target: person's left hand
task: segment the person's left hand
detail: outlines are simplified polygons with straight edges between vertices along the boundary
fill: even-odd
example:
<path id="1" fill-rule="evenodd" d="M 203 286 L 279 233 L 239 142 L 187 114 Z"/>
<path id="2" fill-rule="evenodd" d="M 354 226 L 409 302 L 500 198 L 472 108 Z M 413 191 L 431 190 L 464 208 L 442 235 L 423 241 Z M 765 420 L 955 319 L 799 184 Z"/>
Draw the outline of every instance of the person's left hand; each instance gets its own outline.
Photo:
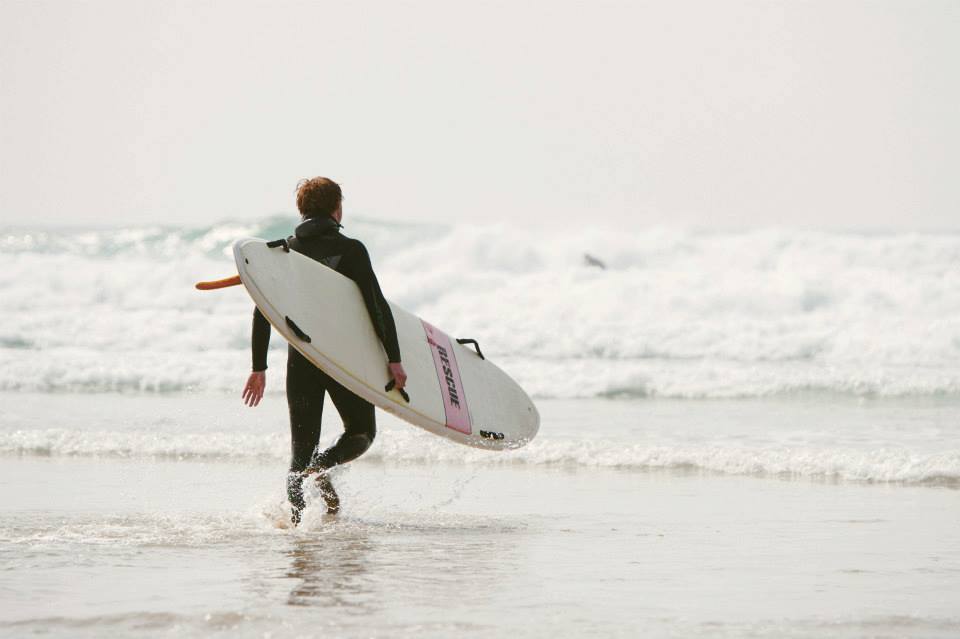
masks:
<path id="1" fill-rule="evenodd" d="M 388 370 L 392 380 L 395 382 L 395 387 L 398 391 L 404 388 L 407 376 L 401 363 L 399 362 L 390 362 L 388 365 Z"/>

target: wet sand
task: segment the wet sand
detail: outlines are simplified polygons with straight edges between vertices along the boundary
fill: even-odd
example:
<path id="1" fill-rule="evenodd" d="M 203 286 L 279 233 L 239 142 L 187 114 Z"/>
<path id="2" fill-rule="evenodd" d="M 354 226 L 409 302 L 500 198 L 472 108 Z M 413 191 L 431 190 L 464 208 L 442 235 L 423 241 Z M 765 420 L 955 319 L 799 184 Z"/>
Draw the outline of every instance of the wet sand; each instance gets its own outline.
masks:
<path id="1" fill-rule="evenodd" d="M 9 636 L 279 636 L 398 637 L 409 636 L 810 636 L 957 636 L 960 626 L 960 494 L 951 488 L 732 476 L 703 472 L 511 467 L 360 461 L 335 478 L 346 507 L 336 518 L 308 509 L 302 528 L 287 530 L 281 500 L 282 468 L 273 462 L 5 456 L 0 465 L 0 632 Z"/>

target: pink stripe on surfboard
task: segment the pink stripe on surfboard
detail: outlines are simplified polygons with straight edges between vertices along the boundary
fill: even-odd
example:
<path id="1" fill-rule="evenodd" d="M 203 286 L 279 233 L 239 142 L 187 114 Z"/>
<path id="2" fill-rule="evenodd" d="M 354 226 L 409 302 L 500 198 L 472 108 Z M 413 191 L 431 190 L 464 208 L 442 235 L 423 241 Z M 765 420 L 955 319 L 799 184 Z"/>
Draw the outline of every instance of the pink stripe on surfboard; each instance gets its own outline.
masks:
<path id="1" fill-rule="evenodd" d="M 431 349 L 444 403 L 446 426 L 451 429 L 467 434 L 471 434 L 471 421 L 456 359 L 449 336 L 425 321 L 421 320 Z"/>

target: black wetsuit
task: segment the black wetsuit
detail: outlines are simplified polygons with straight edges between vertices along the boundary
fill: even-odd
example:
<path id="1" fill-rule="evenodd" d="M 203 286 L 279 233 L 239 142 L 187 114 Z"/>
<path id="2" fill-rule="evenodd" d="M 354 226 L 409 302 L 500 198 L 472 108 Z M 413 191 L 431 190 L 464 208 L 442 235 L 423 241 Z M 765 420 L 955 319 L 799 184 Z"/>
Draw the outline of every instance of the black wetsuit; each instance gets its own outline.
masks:
<path id="1" fill-rule="evenodd" d="M 376 434 L 374 406 L 345 388 L 315 366 L 290 345 L 288 354 L 286 392 L 289 409 L 291 432 L 291 459 L 287 485 L 289 499 L 294 510 L 294 520 L 298 521 L 304 502 L 302 487 L 302 473 L 307 467 L 325 469 L 356 459 L 370 447 Z M 339 225 L 331 218 L 307 220 L 296 228 L 295 235 L 287 240 L 291 249 L 314 259 L 350 278 L 358 285 L 374 328 L 383 345 L 389 362 L 400 362 L 400 353 L 394 320 L 389 306 L 382 294 L 365 247 L 360 241 L 346 237 L 339 232 Z M 344 432 L 334 445 L 323 451 L 316 450 L 320 436 L 323 405 L 326 392 L 330 396 L 343 422 Z M 265 317 L 255 308 L 252 335 L 253 371 L 265 371 L 271 327 Z"/>

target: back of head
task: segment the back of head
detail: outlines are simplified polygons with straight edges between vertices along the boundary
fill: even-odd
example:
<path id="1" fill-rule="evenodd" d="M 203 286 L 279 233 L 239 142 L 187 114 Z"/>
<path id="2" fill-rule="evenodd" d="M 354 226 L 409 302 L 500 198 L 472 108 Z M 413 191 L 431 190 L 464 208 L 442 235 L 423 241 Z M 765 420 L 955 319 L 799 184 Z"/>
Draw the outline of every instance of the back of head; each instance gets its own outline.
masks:
<path id="1" fill-rule="evenodd" d="M 324 177 L 317 177 L 302 180 L 298 183 L 296 201 L 299 212 L 304 219 L 325 218 L 331 217 L 340 207 L 342 199 L 342 192 L 340 187 L 336 182 Z"/>

